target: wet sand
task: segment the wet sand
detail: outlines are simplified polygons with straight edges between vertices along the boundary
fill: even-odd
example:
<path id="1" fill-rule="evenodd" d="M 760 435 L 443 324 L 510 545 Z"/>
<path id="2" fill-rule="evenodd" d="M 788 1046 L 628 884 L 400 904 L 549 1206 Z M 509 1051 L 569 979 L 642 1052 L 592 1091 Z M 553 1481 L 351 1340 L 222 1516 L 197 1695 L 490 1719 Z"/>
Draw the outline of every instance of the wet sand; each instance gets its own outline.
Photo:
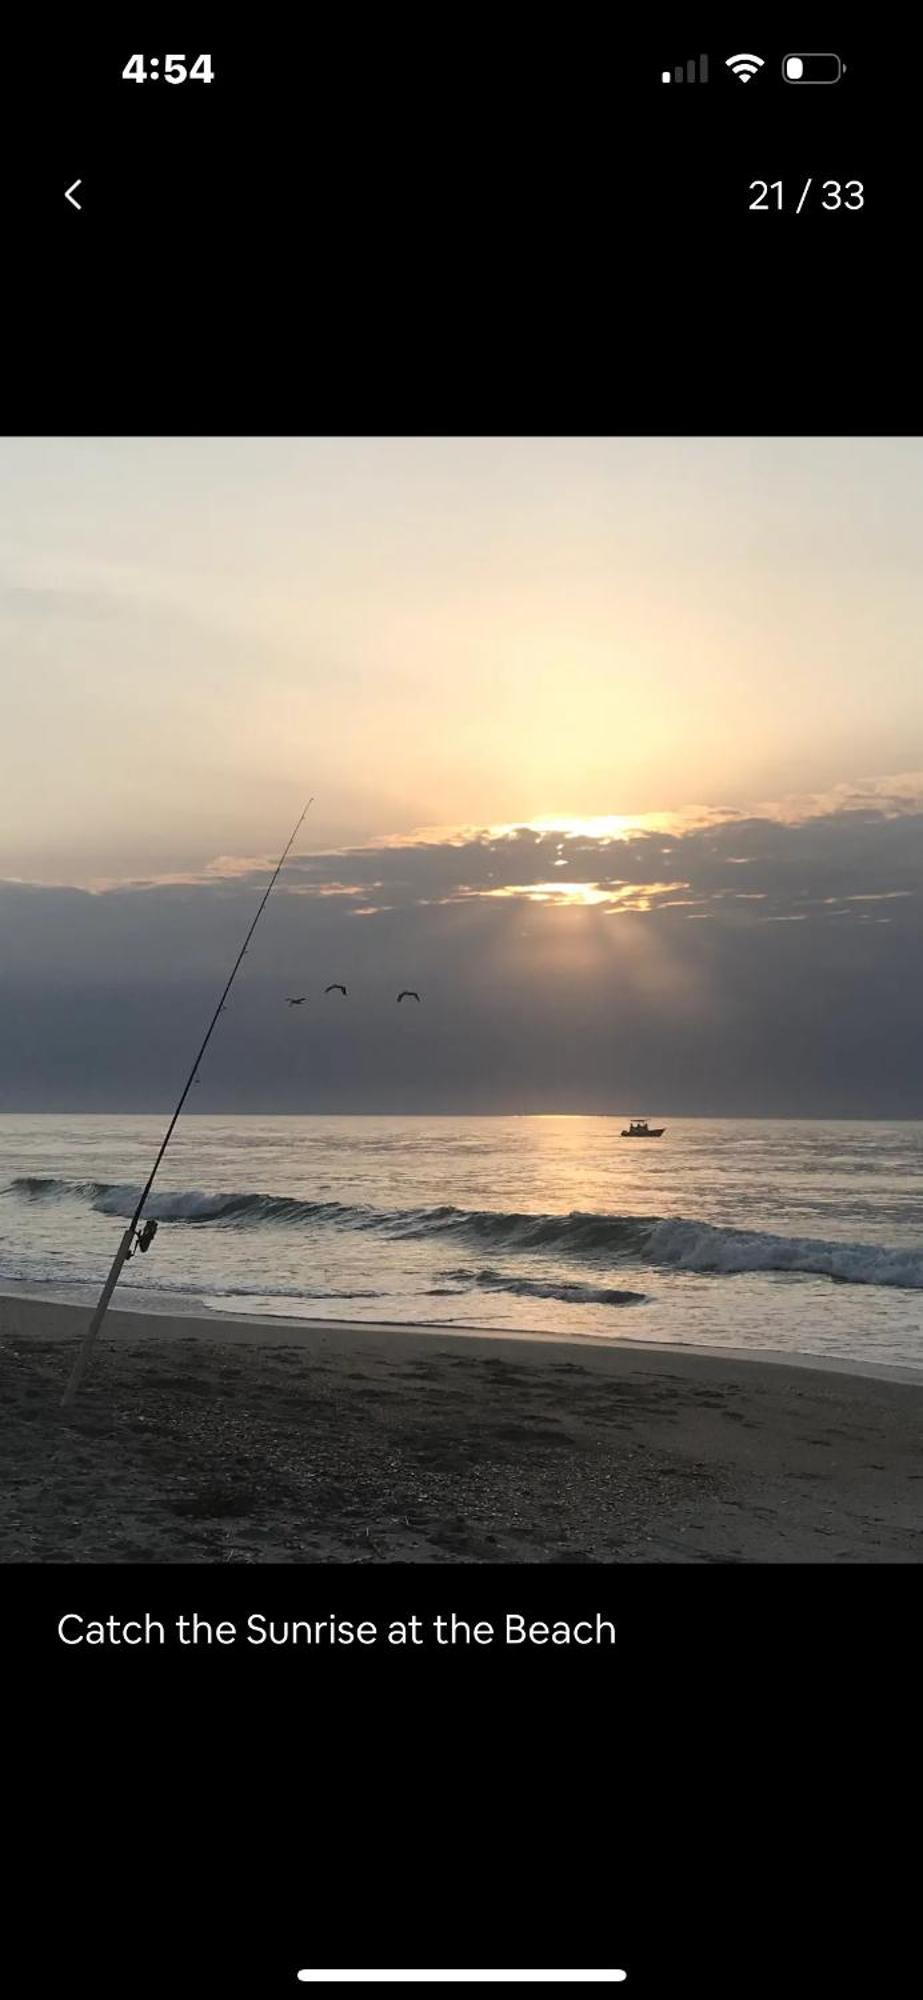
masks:
<path id="1" fill-rule="evenodd" d="M 78 1401 L 64 1413 L 59 1402 L 87 1316 L 85 1308 L 0 1296 L 0 1447 L 3 1463 L 0 1557 L 3 1561 L 130 1562 L 915 1562 L 923 1552 L 923 1382 L 697 1350 L 424 1328 L 111 1312 Z"/>

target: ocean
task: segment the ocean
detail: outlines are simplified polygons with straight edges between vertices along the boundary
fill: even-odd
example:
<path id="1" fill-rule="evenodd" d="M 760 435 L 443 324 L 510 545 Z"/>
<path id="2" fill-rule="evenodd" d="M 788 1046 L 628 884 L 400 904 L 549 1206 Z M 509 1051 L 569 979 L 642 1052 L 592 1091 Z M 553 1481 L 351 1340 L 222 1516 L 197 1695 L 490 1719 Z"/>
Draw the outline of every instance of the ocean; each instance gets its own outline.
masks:
<path id="1" fill-rule="evenodd" d="M 147 1210 L 161 1225 L 150 1251 L 125 1267 L 116 1300 L 153 1309 L 465 1326 L 816 1356 L 923 1369 L 923 1123 L 653 1119 L 667 1128 L 660 1141 L 622 1140 L 622 1119 L 582 1117 L 191 1117 L 181 1119 Z M 0 1116 L 0 1286 L 91 1305 L 101 1286 L 166 1125 L 152 1116 Z"/>

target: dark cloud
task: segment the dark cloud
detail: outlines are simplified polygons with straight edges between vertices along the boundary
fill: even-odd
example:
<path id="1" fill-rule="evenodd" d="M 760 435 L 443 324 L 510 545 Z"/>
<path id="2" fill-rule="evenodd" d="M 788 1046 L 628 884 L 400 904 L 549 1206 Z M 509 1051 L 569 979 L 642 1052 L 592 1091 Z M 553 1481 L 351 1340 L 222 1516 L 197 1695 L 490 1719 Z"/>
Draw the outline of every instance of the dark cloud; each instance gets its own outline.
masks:
<path id="1" fill-rule="evenodd" d="M 736 916 L 752 925 L 811 912 L 818 921 L 837 915 L 862 921 L 861 899 L 914 903 L 904 917 L 918 924 L 923 852 L 923 812 L 894 815 L 864 807 L 820 815 L 792 824 L 769 818 L 724 819 L 679 833 L 642 830 L 625 839 L 519 827 L 505 833 L 486 831 L 458 839 L 349 849 L 296 859 L 290 866 L 286 893 L 319 899 L 338 897 L 363 913 L 509 895 L 518 890 L 527 902 L 542 888 L 562 899 L 590 890 L 593 901 L 615 913 L 635 907 L 646 888 L 654 911 L 663 916 L 678 907 L 678 896 L 716 917 Z M 737 903 L 751 906 L 734 913 L 726 907 Z M 896 921 L 897 909 L 878 913 Z"/>
<path id="2" fill-rule="evenodd" d="M 201 1110 L 627 1110 L 923 1116 L 917 996 L 923 985 L 923 814 L 900 796 L 896 811 L 865 802 L 793 822 L 723 814 L 682 832 L 640 831 L 624 841 L 529 827 L 307 855 L 293 860 L 268 908 L 195 1095 Z M 7 1109 L 161 1109 L 173 1098 L 270 869 L 228 860 L 200 879 L 87 891 L 12 883 L 0 885 L 0 1107 Z M 421 1009 L 396 1009 L 395 994 L 405 984 L 423 992 Z M 347 1004 L 324 1002 L 322 988 L 334 978 L 350 986 Z M 310 994 L 303 1010 L 283 1006 L 290 991 Z"/>

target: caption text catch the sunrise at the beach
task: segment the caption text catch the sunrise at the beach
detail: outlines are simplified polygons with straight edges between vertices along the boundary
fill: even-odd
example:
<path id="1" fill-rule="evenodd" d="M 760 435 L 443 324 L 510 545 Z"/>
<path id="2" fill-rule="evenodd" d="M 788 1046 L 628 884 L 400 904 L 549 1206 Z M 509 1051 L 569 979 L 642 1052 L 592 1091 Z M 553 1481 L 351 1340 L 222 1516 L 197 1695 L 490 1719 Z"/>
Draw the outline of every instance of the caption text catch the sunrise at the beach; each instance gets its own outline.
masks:
<path id="1" fill-rule="evenodd" d="M 147 1613 L 135 1618 L 91 1618 L 69 1611 L 58 1620 L 57 1637 L 65 1646 L 133 1646 L 228 1647 L 241 1644 L 251 1646 L 372 1647 L 376 1646 L 445 1648 L 543 1646 L 610 1647 L 616 1645 L 616 1623 L 598 1612 L 580 1619 L 539 1620 L 511 1611 L 500 1620 L 463 1618 L 452 1612 L 421 1617 L 415 1614 L 385 1621 L 347 1619 L 334 1616 L 314 1620 L 271 1618 L 260 1612 L 250 1613 L 245 1621 L 207 1618 L 192 1611 L 164 1621 Z"/>

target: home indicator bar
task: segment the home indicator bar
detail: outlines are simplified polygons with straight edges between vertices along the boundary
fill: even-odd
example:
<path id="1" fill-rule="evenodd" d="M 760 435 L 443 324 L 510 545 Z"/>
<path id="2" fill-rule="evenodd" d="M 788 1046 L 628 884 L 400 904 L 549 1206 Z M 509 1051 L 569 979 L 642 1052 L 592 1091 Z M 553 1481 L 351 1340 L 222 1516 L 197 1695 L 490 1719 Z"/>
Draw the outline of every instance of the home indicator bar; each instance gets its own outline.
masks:
<path id="1" fill-rule="evenodd" d="M 581 1983 L 619 1983 L 627 1981 L 627 1974 L 623 1969 L 601 1970 L 444 1970 L 317 1970 L 303 1969 L 298 1971 L 297 1978 L 302 1983 L 497 1983 L 523 1983 L 534 1982 L 564 1984 Z"/>

